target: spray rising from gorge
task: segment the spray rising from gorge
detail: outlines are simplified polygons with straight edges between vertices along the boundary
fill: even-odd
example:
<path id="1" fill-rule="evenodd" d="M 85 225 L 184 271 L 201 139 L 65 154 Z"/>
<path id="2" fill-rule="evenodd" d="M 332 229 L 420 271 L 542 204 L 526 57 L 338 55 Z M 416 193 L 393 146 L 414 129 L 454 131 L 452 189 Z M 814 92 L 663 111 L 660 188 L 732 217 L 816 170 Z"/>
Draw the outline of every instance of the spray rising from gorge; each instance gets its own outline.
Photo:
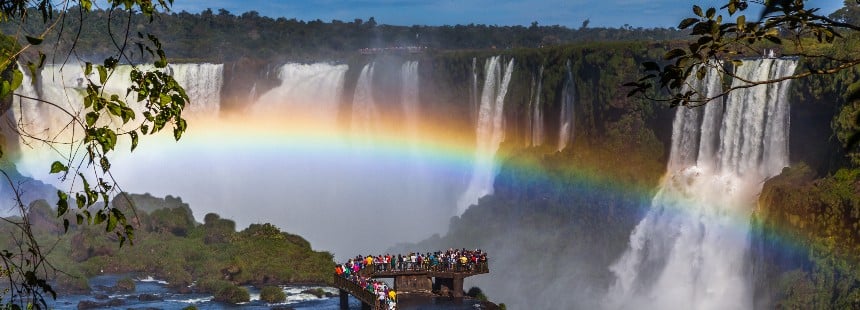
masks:
<path id="1" fill-rule="evenodd" d="M 655 307 L 672 303 L 744 307 L 752 297 L 742 292 L 747 280 L 736 272 L 744 268 L 749 207 L 762 181 L 787 165 L 788 107 L 784 99 L 786 87 L 757 87 L 736 94 L 724 104 L 677 110 L 668 165 L 660 162 L 654 180 L 665 167 L 668 176 L 653 199 L 651 189 L 631 189 L 624 185 L 629 176 L 600 176 L 611 186 L 580 176 L 594 167 L 583 164 L 547 178 L 565 167 L 564 160 L 588 157 L 588 137 L 615 120 L 628 127 L 619 136 L 639 134 L 643 125 L 607 109 L 602 117 L 595 114 L 605 104 L 596 98 L 585 71 L 594 71 L 573 54 L 551 63 L 537 64 L 509 56 L 474 57 L 450 67 L 424 60 L 377 57 L 357 64 L 293 63 L 267 66 L 265 75 L 277 78 L 268 88 L 260 80 L 238 94 L 222 91 L 235 84 L 238 65 L 186 64 L 170 66 L 193 100 L 188 108 L 189 130 L 178 144 L 169 136 L 144 137 L 131 162 L 121 154 L 112 159 L 114 174 L 126 191 L 180 196 L 190 204 L 199 220 L 209 211 L 237 220 L 240 226 L 268 221 L 308 239 L 317 249 L 331 250 L 337 258 L 379 252 L 394 244 L 421 240 L 464 221 L 451 215 L 493 217 L 495 211 L 484 209 L 478 215 L 468 213 L 478 206 L 515 186 L 535 186 L 518 194 L 528 201 L 498 221 L 471 222 L 476 231 L 497 225 L 506 230 L 476 245 L 461 235 L 453 241 L 425 247 L 429 250 L 447 247 L 480 247 L 493 253 L 493 269 L 508 270 L 475 281 L 488 294 L 514 308 L 627 308 L 640 302 Z M 50 67 L 42 72 L 35 86 L 20 90 L 29 96 L 66 102 L 73 108 L 81 103 L 55 95 L 74 90 L 75 75 Z M 639 200 L 651 200 L 652 207 L 633 233 L 622 223 L 589 232 L 595 235 L 624 235 L 614 244 L 576 229 L 612 216 L 635 218 Z M 21 170 L 39 180 L 54 181 L 44 169 L 56 153 L 22 144 Z M 793 70 L 795 62 L 780 60 L 745 61 L 738 74 L 752 79 L 782 76 Z M 57 128 L 65 122 L 34 103 L 24 104 L 28 109 L 14 112 L 34 128 Z M 693 275 L 707 277 L 672 296 L 684 296 L 680 302 L 657 292 L 676 289 L 675 281 L 688 281 Z M 720 77 L 712 72 L 695 86 L 703 93 L 718 91 Z M 539 154 L 534 160 L 509 159 L 505 168 L 499 159 L 522 150 Z M 108 85 L 111 92 L 121 93 L 128 83 L 118 79 Z M 533 258 L 538 270 L 518 270 L 524 258 Z M 684 267 L 682 254 L 695 256 L 702 264 Z M 526 224 L 545 213 L 552 216 L 534 228 Z M 523 297 L 523 290 L 540 290 L 536 301 Z M 672 231 L 675 225 L 699 231 L 690 235 Z M 739 303 L 725 304 L 712 291 L 731 297 Z M 534 255 L 539 249 L 556 249 L 560 255 Z M 630 146 L 653 138 L 634 135 Z M 248 98 L 228 107 L 225 98 Z M 514 219 L 525 221 L 528 231 L 519 230 Z M 528 178 L 513 177 L 511 171 L 523 170 Z M 593 213 L 563 213 L 593 207 Z M 604 303 L 593 302 L 594 296 L 608 296 Z M 539 160 L 550 160 L 548 167 L 538 167 Z M 648 283 L 659 283 L 660 288 L 648 289 Z M 560 193 L 541 190 L 560 187 Z"/>
<path id="2" fill-rule="evenodd" d="M 607 308 L 638 309 L 662 309 L 673 308 L 696 309 L 751 309 L 753 305 L 751 269 L 749 259 L 750 215 L 764 180 L 779 174 L 783 167 L 788 166 L 788 107 L 787 96 L 789 81 L 772 85 L 758 86 L 731 93 L 726 102 L 709 103 L 706 108 L 678 109 L 673 126 L 672 147 L 666 175 L 653 200 L 651 209 L 631 234 L 629 249 L 611 268 L 617 279 L 607 295 Z M 753 81 L 774 79 L 792 74 L 798 63 L 794 60 L 765 60 L 744 61 L 736 73 L 740 78 Z M 690 84 L 702 96 L 713 97 L 721 91 L 721 75 L 711 69 L 703 80 L 695 80 Z M 742 85 L 741 81 L 735 80 L 733 85 Z"/>

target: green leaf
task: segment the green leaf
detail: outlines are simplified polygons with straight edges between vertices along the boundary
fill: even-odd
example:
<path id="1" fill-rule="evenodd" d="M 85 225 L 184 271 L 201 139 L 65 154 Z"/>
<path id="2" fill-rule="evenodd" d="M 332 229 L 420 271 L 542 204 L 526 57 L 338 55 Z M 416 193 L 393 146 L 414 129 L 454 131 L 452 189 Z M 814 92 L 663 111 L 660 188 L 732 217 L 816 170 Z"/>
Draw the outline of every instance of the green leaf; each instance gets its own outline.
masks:
<path id="1" fill-rule="evenodd" d="M 94 111 L 90 111 L 92 112 L 88 112 L 85 116 L 85 121 L 87 126 L 91 127 L 95 124 L 99 117 L 99 113 Z"/>
<path id="2" fill-rule="evenodd" d="M 139 140 L 138 133 L 135 131 L 134 131 L 129 132 L 129 133 L 131 140 L 131 151 L 134 151 L 138 144 Z"/>
<path id="3" fill-rule="evenodd" d="M 693 7 L 693 11 L 695 15 L 702 17 L 704 17 L 703 14 L 701 7 L 697 6 L 699 5 L 694 5 Z"/>
<path id="4" fill-rule="evenodd" d="M 80 209 L 81 209 L 86 206 L 87 201 L 86 196 L 80 193 L 76 194 L 76 200 L 77 208 Z"/>
<path id="5" fill-rule="evenodd" d="M 84 74 L 88 76 L 89 75 L 92 73 L 92 63 L 86 61 L 85 66 Z"/>
<path id="6" fill-rule="evenodd" d="M 93 219 L 93 223 L 94 225 L 98 225 L 106 220 L 107 220 L 107 215 L 102 211 L 104 210 L 99 210 L 96 214 Z"/>
<path id="7" fill-rule="evenodd" d="M 52 163 L 50 171 L 51 174 L 62 172 L 66 172 L 68 171 L 68 167 L 65 166 L 65 165 L 58 161 L 56 161 Z"/>
<path id="8" fill-rule="evenodd" d="M 714 17 L 716 10 L 712 7 L 708 9 L 706 13 L 706 17 L 709 18 L 709 19 Z"/>
<path id="9" fill-rule="evenodd" d="M 664 54 L 664 59 L 669 60 L 677 58 L 686 55 L 686 51 L 682 49 L 674 49 Z"/>
<path id="10" fill-rule="evenodd" d="M 100 84 L 103 85 L 105 84 L 107 77 L 107 72 L 104 66 L 97 66 L 97 70 L 99 74 L 99 76 Z"/>
<path id="11" fill-rule="evenodd" d="M 12 92 L 13 91 L 19 87 L 22 83 L 23 79 L 23 74 L 19 69 L 15 68 L 12 72 L 13 74 L 11 88 Z"/>
<path id="12" fill-rule="evenodd" d="M 106 227 L 106 231 L 112 231 L 116 228 L 117 224 L 117 218 L 113 213 L 109 213 L 107 218 L 108 218 L 107 226 Z"/>
<path id="13" fill-rule="evenodd" d="M 697 22 L 700 20 L 696 18 L 686 18 L 679 23 L 678 28 L 679 29 L 685 29 Z"/>
<path id="14" fill-rule="evenodd" d="M 80 214 L 76 214 L 76 217 L 77 225 L 82 225 L 84 220 L 84 216 Z"/>
<path id="15" fill-rule="evenodd" d="M 67 212 L 68 208 L 68 195 L 64 192 L 60 190 L 59 189 L 57 193 L 58 197 L 57 207 L 58 213 L 58 217 L 61 216 Z"/>
<path id="16" fill-rule="evenodd" d="M 738 30 L 743 31 L 744 31 L 746 25 L 745 20 L 745 15 L 739 15 L 737 19 L 737 26 Z"/>
<path id="17" fill-rule="evenodd" d="M 43 42 L 44 38 L 38 37 L 25 36 L 26 39 L 29 44 L 34 45 L 39 45 Z"/>
<path id="18" fill-rule="evenodd" d="M 781 44 L 781 39 L 778 39 L 780 38 L 774 36 L 766 35 L 765 38 L 766 39 L 776 44 Z"/>

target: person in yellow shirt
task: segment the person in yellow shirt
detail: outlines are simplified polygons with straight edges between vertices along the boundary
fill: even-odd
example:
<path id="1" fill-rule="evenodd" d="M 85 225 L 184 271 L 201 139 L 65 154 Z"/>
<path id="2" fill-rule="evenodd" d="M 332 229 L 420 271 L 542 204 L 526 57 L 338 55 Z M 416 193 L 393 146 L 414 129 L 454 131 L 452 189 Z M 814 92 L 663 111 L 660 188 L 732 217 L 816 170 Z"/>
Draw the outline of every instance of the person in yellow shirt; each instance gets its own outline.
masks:
<path id="1" fill-rule="evenodd" d="M 396 292 L 392 289 L 393 290 L 389 290 L 388 295 L 389 299 L 392 301 L 396 301 Z"/>

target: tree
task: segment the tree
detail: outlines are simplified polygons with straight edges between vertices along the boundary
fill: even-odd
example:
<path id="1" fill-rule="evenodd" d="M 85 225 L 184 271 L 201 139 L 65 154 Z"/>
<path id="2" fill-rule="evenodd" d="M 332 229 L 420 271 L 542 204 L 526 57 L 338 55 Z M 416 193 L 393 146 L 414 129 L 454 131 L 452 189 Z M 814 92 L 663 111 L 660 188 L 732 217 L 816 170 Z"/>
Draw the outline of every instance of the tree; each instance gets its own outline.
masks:
<path id="1" fill-rule="evenodd" d="M 686 18 L 679 23 L 678 29 L 690 29 L 693 39 L 683 48 L 672 49 L 663 56 L 668 63 L 662 66 L 656 62 L 642 62 L 645 73 L 638 81 L 624 84 L 632 88 L 628 96 L 641 95 L 657 101 L 669 102 L 673 106 L 695 107 L 723 97 L 736 90 L 815 75 L 831 74 L 860 65 L 860 52 L 856 44 L 846 43 L 846 38 L 860 36 L 860 25 L 855 24 L 859 0 L 845 0 L 846 6 L 829 17 L 819 13 L 819 8 L 806 8 L 804 0 L 767 0 L 761 1 L 729 0 L 720 9 L 728 12 L 727 19 L 714 7 L 706 9 L 693 5 L 694 17 Z M 764 48 L 783 48 L 782 55 L 824 60 L 821 67 L 808 67 L 788 76 L 765 80 L 746 80 L 734 74 L 732 68 L 743 64 L 738 58 L 751 56 L 764 57 Z M 689 87 L 689 81 L 693 78 L 701 80 L 705 77 L 707 70 L 716 70 L 740 83 L 729 84 L 724 81 L 723 90 L 712 97 L 698 92 L 695 87 Z M 749 21 L 744 13 L 749 11 L 750 2 L 764 5 L 757 21 Z M 838 44 L 840 48 L 834 53 L 821 53 L 821 46 L 832 46 Z M 855 132 L 849 140 L 848 149 L 857 146 L 859 132 Z M 860 125 L 860 115 L 854 122 Z M 849 102 L 858 98 L 845 98 Z"/>
<path id="2" fill-rule="evenodd" d="M 175 139 L 179 140 L 188 125 L 180 115 L 189 99 L 184 90 L 167 71 L 167 58 L 156 36 L 140 32 L 131 36 L 131 16 L 140 12 L 152 22 L 160 11 L 168 11 L 174 0 L 108 0 L 103 12 L 108 13 L 107 34 L 115 50 L 99 65 L 80 58 L 74 47 L 86 15 L 99 7 L 90 0 L 12 0 L 0 2 L 0 21 L 18 25 L 14 33 L 3 33 L 5 40 L 0 55 L 0 99 L 8 104 L 1 105 L 0 115 L 7 112 L 14 95 L 17 105 L 36 104 L 47 105 L 68 116 L 69 123 L 63 129 L 68 135 L 42 136 L 22 126 L 16 126 L 18 134 L 49 146 L 63 159 L 50 164 L 50 172 L 59 176 L 66 188 L 57 192 L 56 216 L 62 219 L 66 231 L 71 221 L 81 224 L 103 225 L 106 232 L 115 234 L 121 246 L 126 242 L 133 242 L 134 230 L 123 211 L 109 203 L 112 195 L 119 193 L 119 186 L 111 174 L 109 156 L 116 149 L 118 138 L 129 139 L 132 151 L 137 147 L 140 137 L 154 134 L 171 127 Z M 15 193 L 20 219 L 4 218 L 5 224 L 14 228 L 15 248 L 0 250 L 0 274 L 10 285 L 3 308 L 47 307 L 45 296 L 57 297 L 48 280 L 48 272 L 57 272 L 45 258 L 45 250 L 32 235 L 28 209 L 10 176 L 4 171 L 0 170 Z M 13 93 L 22 83 L 25 69 L 33 76 L 49 62 L 69 67 L 72 61 L 80 62 L 84 73 L 81 96 L 84 106 L 78 109 L 68 109 L 57 103 Z M 130 65 L 129 77 L 132 83 L 127 92 L 131 99 L 104 91 L 106 82 L 119 73 L 116 69 L 122 64 Z M 136 65 L 133 46 L 155 64 L 153 70 L 146 70 Z M 70 40 L 72 48 L 62 51 L 52 50 L 66 40 Z M 77 29 L 66 28 L 65 21 L 77 18 Z M 36 19 L 41 26 L 36 30 L 24 26 Z"/>
<path id="3" fill-rule="evenodd" d="M 830 18 L 837 21 L 845 23 L 856 24 L 854 25 L 860 24 L 860 1 L 852 0 L 844 0 L 844 7 L 829 15 Z"/>
<path id="4" fill-rule="evenodd" d="M 691 35 L 696 38 L 684 48 L 672 49 L 664 55 L 664 60 L 672 62 L 662 67 L 656 62 L 646 62 L 642 64 L 646 73 L 639 81 L 625 84 L 634 88 L 629 95 L 644 94 L 652 99 L 669 102 L 674 106 L 693 106 L 705 104 L 712 100 L 723 97 L 734 90 L 791 79 L 797 79 L 812 75 L 834 73 L 860 64 L 860 57 L 839 58 L 829 55 L 821 55 L 810 49 L 812 39 L 818 43 L 833 44 L 836 39 L 844 37 L 843 32 L 860 32 L 860 26 L 837 20 L 818 14 L 819 8 L 807 9 L 803 0 L 775 0 L 767 1 L 758 21 L 747 21 L 743 14 L 749 7 L 747 0 L 730 0 L 723 7 L 734 20 L 724 21 L 723 15 L 717 13 L 717 9 L 712 7 L 705 10 L 698 6 L 693 6 L 694 17 L 684 19 L 679 25 L 680 29 L 691 29 Z M 835 60 L 837 65 L 824 68 L 813 68 L 788 76 L 771 80 L 755 81 L 742 80 L 743 84 L 729 87 L 714 97 L 703 96 L 692 89 L 685 88 L 689 77 L 702 78 L 709 67 L 735 79 L 739 79 L 724 64 L 740 65 L 738 58 L 750 56 L 765 56 L 759 46 L 766 46 L 765 42 L 789 49 L 782 55 Z M 669 98 L 651 97 L 646 91 L 654 88 L 669 92 Z M 794 45 L 783 44 L 783 40 L 788 41 Z"/>

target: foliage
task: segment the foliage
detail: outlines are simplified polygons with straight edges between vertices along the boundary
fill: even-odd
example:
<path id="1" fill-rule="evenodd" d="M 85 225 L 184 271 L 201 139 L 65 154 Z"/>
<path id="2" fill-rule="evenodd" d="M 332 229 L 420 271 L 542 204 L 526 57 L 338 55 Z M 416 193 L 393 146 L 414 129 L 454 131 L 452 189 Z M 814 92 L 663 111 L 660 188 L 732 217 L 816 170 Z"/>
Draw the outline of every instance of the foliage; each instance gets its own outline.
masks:
<path id="1" fill-rule="evenodd" d="M 260 295 L 260 299 L 268 303 L 280 303 L 286 301 L 286 295 L 284 291 L 280 287 L 274 286 L 264 286 L 261 290 Z"/>
<path id="2" fill-rule="evenodd" d="M 214 296 L 213 300 L 218 301 L 235 304 L 246 302 L 250 301 L 250 296 L 248 292 L 245 288 L 240 287 L 230 283 L 228 283 L 222 287 L 218 290 L 214 292 Z"/>
<path id="3" fill-rule="evenodd" d="M 680 22 L 678 28 L 690 30 L 695 39 L 689 41 L 684 48 L 675 48 L 665 53 L 663 59 L 670 62 L 661 67 L 659 63 L 651 61 L 641 63 L 646 74 L 637 81 L 624 84 L 633 88 L 629 95 L 643 94 L 651 88 L 668 91 L 669 98 L 648 97 L 656 100 L 667 101 L 674 106 L 697 106 L 725 96 L 734 90 L 813 75 L 834 73 L 860 64 L 860 57 L 835 58 L 831 55 L 822 55 L 809 48 L 816 44 L 832 44 L 839 38 L 843 38 L 841 31 L 860 32 L 860 26 L 831 19 L 818 13 L 819 9 L 805 7 L 804 0 L 781 0 L 767 1 L 760 19 L 756 21 L 748 20 L 746 15 L 740 14 L 748 10 L 748 0 L 729 0 L 722 8 L 728 12 L 726 21 L 713 6 L 705 10 L 698 6 L 692 6 L 695 17 L 687 18 Z M 789 76 L 760 81 L 750 81 L 737 76 L 726 65 L 738 66 L 742 63 L 736 58 L 751 56 L 766 56 L 762 50 L 769 47 L 786 47 L 782 55 L 829 59 L 837 62 L 833 66 L 812 68 Z M 734 79 L 732 85 L 724 85 L 724 91 L 712 97 L 698 92 L 687 84 L 690 78 L 703 79 L 708 68 L 719 70 Z M 792 45 L 784 44 L 783 40 L 789 41 Z"/>
<path id="4" fill-rule="evenodd" d="M 842 169 L 827 177 L 815 179 L 810 169 L 804 165 L 784 169 L 782 174 L 766 182 L 760 198 L 761 207 L 756 213 L 756 218 L 761 224 L 757 231 L 773 249 L 784 249 L 790 245 L 785 242 L 789 240 L 798 243 L 794 247 L 809 250 L 799 253 L 803 260 L 782 267 L 793 271 L 780 274 L 780 286 L 776 303 L 787 307 L 848 309 L 860 307 L 860 271 L 857 267 L 860 250 L 860 180 L 860 168 Z M 782 251 L 771 255 L 786 255 Z"/>
<path id="5" fill-rule="evenodd" d="M 470 297 L 475 298 L 482 301 L 488 301 L 487 297 L 479 287 L 472 287 L 467 291 L 466 295 Z"/>
<path id="6" fill-rule="evenodd" d="M 648 41 L 680 38 L 684 33 L 672 28 L 643 29 L 626 25 L 621 28 L 590 28 L 570 29 L 559 25 L 503 26 L 475 24 L 446 26 L 407 26 L 381 25 L 371 20 L 355 19 L 351 21 L 332 20 L 328 21 L 316 20 L 304 21 L 295 19 L 266 17 L 252 10 L 238 15 L 223 9 L 213 11 L 208 9 L 199 13 L 177 12 L 169 14 L 157 14 L 154 23 L 146 23 L 147 16 L 137 14 L 129 16 L 121 13 L 114 17 L 120 20 L 128 19 L 132 25 L 136 25 L 161 38 L 166 52 L 185 61 L 201 61 L 220 62 L 234 61 L 244 56 L 266 59 L 300 61 L 343 59 L 356 53 L 358 49 L 397 46 L 422 46 L 441 50 L 464 49 L 491 49 L 534 48 L 567 43 L 580 42 L 634 40 Z M 78 49 L 83 51 L 82 58 L 97 57 L 113 47 L 102 31 L 112 25 L 109 13 L 95 10 L 87 23 L 82 25 L 77 42 Z M 59 42 L 58 50 L 65 51 L 72 42 Z M 77 21 L 67 20 L 63 23 L 67 27 L 77 27 Z"/>
<path id="7" fill-rule="evenodd" d="M 78 284 L 66 280 L 65 274 L 73 274 L 84 286 L 88 277 L 104 273 L 142 273 L 166 280 L 172 288 L 185 289 L 197 280 L 195 288 L 203 292 L 215 293 L 237 284 L 263 286 L 297 283 L 329 283 L 334 265 L 331 253 L 313 251 L 308 242 L 301 237 L 283 232 L 271 224 L 254 224 L 240 232 L 235 232 L 235 223 L 213 213 L 207 214 L 205 224 L 185 224 L 194 217 L 189 207 L 181 199 L 172 197 L 161 199 L 149 195 L 123 194 L 124 199 L 113 199 L 114 206 L 131 203 L 143 210 L 151 210 L 150 214 L 142 211 L 137 214 L 141 224 L 137 232 L 135 246 L 116 251 L 115 239 L 88 225 L 70 226 L 69 232 L 56 241 L 57 231 L 62 232 L 62 219 L 55 218 L 47 203 L 42 202 L 31 208 L 35 237 L 46 240 L 54 239 L 55 246 L 49 260 L 64 273 L 56 273 L 51 276 L 58 290 L 79 292 Z M 230 228 L 228 236 L 218 242 L 211 242 L 212 230 L 224 233 Z M 0 234 L 0 247 L 11 243 L 6 235 Z M 185 233 L 176 235 L 177 227 L 185 228 Z M 76 285 L 70 288 L 66 283 Z"/>
<path id="8" fill-rule="evenodd" d="M 85 86 L 82 94 L 84 105 L 81 109 L 67 109 L 57 103 L 15 94 L 18 105 L 33 104 L 49 106 L 67 115 L 70 123 L 62 130 L 66 135 L 44 135 L 19 124 L 17 131 L 21 136 L 53 147 L 61 159 L 50 164 L 50 172 L 68 185 L 67 189 L 57 191 L 57 218 L 61 219 L 63 229 L 68 230 L 71 224 L 102 226 L 104 231 L 114 234 L 120 245 L 133 240 L 134 228 L 124 212 L 108 203 L 111 196 L 117 193 L 117 186 L 110 173 L 110 158 L 119 138 L 128 137 L 133 152 L 141 135 L 150 135 L 172 126 L 174 138 L 179 139 L 187 126 L 181 114 L 189 98 L 175 80 L 162 70 L 167 66 L 167 60 L 158 37 L 138 32 L 136 38 L 130 38 L 127 20 L 124 28 L 105 27 L 111 47 L 101 63 L 83 61 Z M 93 10 L 93 1 L 86 0 L 56 2 L 44 0 L 13 0 L 0 4 L 0 18 L 4 25 L 0 42 L 0 99 L 7 103 L 13 91 L 21 85 L 25 73 L 18 68 L 18 63 L 32 75 L 36 75 L 49 60 L 43 50 L 50 50 L 52 62 L 65 63 L 75 56 L 76 38 L 68 39 L 67 29 L 81 29 L 87 14 Z M 3 264 L 11 271 L 5 277 L 12 287 L 6 306 L 16 308 L 25 305 L 41 308 L 47 306 L 43 296 L 55 297 L 56 293 L 44 277 L 53 269 L 32 230 L 28 210 L 21 199 L 21 191 L 15 190 L 18 211 L 22 218 L 9 223 L 18 228 L 16 242 L 6 247 L 2 254 Z M 159 11 L 168 10 L 172 0 L 131 0 L 127 1 L 108 1 L 105 10 L 108 21 L 123 23 L 113 19 L 114 13 L 123 12 L 130 14 L 137 12 L 151 21 Z M 104 86 L 116 72 L 117 65 L 124 62 L 132 64 L 130 99 L 105 92 Z M 127 46 L 137 46 L 141 53 L 146 51 L 154 62 L 156 70 L 148 71 L 134 65 Z M 50 41 L 72 43 L 63 53 L 55 53 L 57 45 L 48 46 Z M 6 172 L 2 171 L 12 189 L 16 186 Z M 3 103 L 0 114 L 5 113 L 11 106 Z M 77 26 L 66 27 L 66 22 L 76 22 Z"/>
<path id="9" fill-rule="evenodd" d="M 129 277 L 122 277 L 124 278 L 118 280 L 116 284 L 116 287 L 119 292 L 127 293 L 134 292 L 136 287 L 135 283 L 133 279 Z"/>

